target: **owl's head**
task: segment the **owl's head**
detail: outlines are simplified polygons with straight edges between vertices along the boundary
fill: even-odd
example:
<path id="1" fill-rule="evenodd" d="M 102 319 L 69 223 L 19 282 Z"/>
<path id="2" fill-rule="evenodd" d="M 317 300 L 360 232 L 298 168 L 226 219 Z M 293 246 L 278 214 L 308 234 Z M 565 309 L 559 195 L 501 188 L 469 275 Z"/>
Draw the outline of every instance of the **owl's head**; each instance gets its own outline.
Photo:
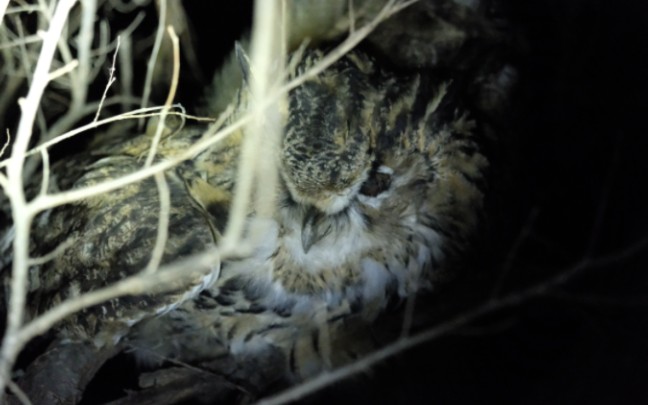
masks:
<path id="1" fill-rule="evenodd" d="M 354 129 L 347 127 L 334 128 L 332 123 L 320 122 L 323 127 L 312 130 L 309 134 L 310 141 L 290 141 L 297 131 L 293 129 L 288 132 L 282 150 L 282 162 L 281 173 L 287 189 L 294 201 L 307 207 L 311 206 L 325 214 L 332 215 L 344 210 L 355 197 L 366 179 L 372 164 L 372 156 L 367 140 L 357 134 L 353 134 Z"/>
<path id="2" fill-rule="evenodd" d="M 330 69 L 291 92 L 289 99 L 289 116 L 280 154 L 280 167 L 283 180 L 293 200 L 300 204 L 314 207 L 323 214 L 332 215 L 344 210 L 355 197 L 368 176 L 374 160 L 372 127 L 370 123 L 367 95 L 368 83 L 365 75 L 349 74 L 356 68 L 343 59 Z M 304 63 L 309 65 L 316 56 L 309 55 Z"/>

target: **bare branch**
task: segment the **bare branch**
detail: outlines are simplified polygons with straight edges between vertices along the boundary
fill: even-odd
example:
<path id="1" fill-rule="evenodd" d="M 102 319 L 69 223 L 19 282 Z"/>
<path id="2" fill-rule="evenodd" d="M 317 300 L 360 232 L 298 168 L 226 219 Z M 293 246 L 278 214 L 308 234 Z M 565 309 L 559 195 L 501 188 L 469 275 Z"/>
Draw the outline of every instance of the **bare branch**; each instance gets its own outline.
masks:
<path id="1" fill-rule="evenodd" d="M 131 119 L 138 119 L 155 116 L 158 116 L 162 107 L 147 107 L 149 108 L 135 110 L 84 125 L 59 136 L 32 149 L 25 153 L 25 156 L 28 157 L 35 154 L 40 153 L 41 149 L 46 149 L 52 146 L 86 131 L 117 121 Z M 7 167 L 12 160 L 11 157 L 0 162 L 0 168 Z M 93 111 L 97 108 L 98 104 L 94 103 L 89 105 L 85 111 Z M 121 102 L 119 97 L 115 97 L 111 103 Z M 194 118 L 185 114 L 184 114 L 177 113 L 187 118 Z"/>
<path id="2" fill-rule="evenodd" d="M 40 196 L 33 200 L 29 208 L 31 212 L 35 213 L 64 204 L 84 199 L 107 192 L 144 179 L 166 170 L 191 157 L 213 145 L 221 141 L 228 136 L 239 129 L 251 118 L 247 115 L 224 128 L 213 135 L 205 138 L 173 157 L 154 164 L 149 167 L 145 167 L 135 172 L 91 186 L 66 191 L 55 194 Z M 128 118 L 140 118 L 144 115 L 130 115 L 122 114 L 122 120 L 124 115 L 128 116 Z"/>
<path id="3" fill-rule="evenodd" d="M 9 380 L 7 384 L 7 386 L 9 389 L 23 405 L 32 405 L 32 403 L 26 393 L 16 384 L 13 381 Z"/>
<path id="4" fill-rule="evenodd" d="M 400 3 L 395 0 L 390 0 L 371 21 L 364 26 L 358 29 L 344 41 L 333 49 L 315 65 L 285 85 L 281 92 L 288 91 L 299 86 L 318 75 L 350 51 L 364 39 L 383 21 L 399 11 L 417 2 L 419 0 L 412 0 Z"/>
<path id="5" fill-rule="evenodd" d="M 29 258 L 29 266 L 41 265 L 50 261 L 59 256 L 73 244 L 76 242 L 76 238 L 69 238 L 57 246 L 54 250 L 42 256 L 34 258 Z"/>
<path id="6" fill-rule="evenodd" d="M 222 244 L 226 249 L 238 245 L 242 237 L 249 210 L 249 204 L 255 180 L 259 170 L 264 170 L 263 182 L 255 185 L 261 188 L 258 192 L 258 201 L 262 199 L 266 201 L 266 206 L 273 205 L 277 174 L 274 159 L 265 159 L 259 154 L 266 153 L 264 146 L 273 148 L 280 136 L 283 125 L 276 102 L 271 110 L 273 104 L 263 103 L 270 96 L 276 86 L 276 77 L 282 77 L 282 69 L 285 58 L 279 53 L 286 47 L 281 44 L 282 34 L 280 28 L 284 23 L 276 24 L 282 20 L 280 3 L 257 0 L 255 3 L 251 50 L 251 65 L 255 73 L 251 78 L 251 99 L 248 110 L 252 113 L 252 119 L 246 128 L 246 133 L 241 150 L 237 180 L 229 219 Z M 263 216 L 270 214 L 274 208 L 264 209 Z M 262 137 L 267 130 L 271 131 L 266 139 Z M 272 66 L 279 61 L 279 71 Z M 264 167 L 260 167 L 260 162 L 265 162 Z"/>
<path id="7" fill-rule="evenodd" d="M 21 37 L 18 39 L 14 41 L 4 43 L 0 45 L 0 50 L 2 49 L 6 49 L 14 47 L 42 41 L 42 36 L 37 34 L 33 34 L 35 35 L 24 36 L 26 37 Z"/>
<path id="8" fill-rule="evenodd" d="M 91 81 L 90 77 L 91 67 L 91 51 L 94 34 L 94 23 L 97 6 L 97 0 L 81 0 L 81 8 L 82 10 L 80 30 L 77 36 L 78 40 L 78 51 L 79 69 L 73 82 L 71 111 L 75 111 L 83 105 L 87 99 L 88 85 Z"/>
<path id="9" fill-rule="evenodd" d="M 171 107 L 172 102 L 175 97 L 178 85 L 180 64 L 179 47 L 178 38 L 172 26 L 168 26 L 168 31 L 172 40 L 174 61 L 172 81 L 166 101 L 161 111 L 160 116 L 148 155 L 146 160 L 145 167 L 150 167 L 157 152 L 157 148 L 160 141 L 165 124 L 166 118 Z"/>
<path id="10" fill-rule="evenodd" d="M 147 71 L 145 79 L 141 108 L 145 108 L 148 104 L 150 96 L 154 72 L 164 33 L 164 29 L 166 20 L 167 0 L 159 0 L 159 21 L 156 34 L 155 41 L 147 66 Z"/>
<path id="11" fill-rule="evenodd" d="M 120 38 L 123 34 L 122 47 L 122 52 L 119 53 L 119 63 L 121 75 L 120 85 L 120 89 L 119 93 L 126 97 L 132 97 L 133 93 L 133 74 L 132 51 L 132 40 L 130 36 L 123 31 L 118 38 Z M 122 108 L 122 112 L 129 110 L 125 104 Z"/>
<path id="12" fill-rule="evenodd" d="M 120 38 L 118 35 L 117 39 L 117 43 L 113 58 L 112 64 L 109 70 L 109 78 L 105 88 L 98 106 L 97 111 L 93 120 L 93 122 L 97 122 L 101 113 L 102 107 L 107 96 L 107 92 L 116 79 L 115 80 L 114 74 L 116 70 L 116 64 L 117 56 L 119 51 L 120 43 Z"/>
<path id="13" fill-rule="evenodd" d="M 1 25 L 6 11 L 7 11 L 7 7 L 9 2 L 9 0 L 0 0 L 0 23 Z"/>
<path id="14" fill-rule="evenodd" d="M 212 249 L 162 267 L 153 274 L 141 272 L 101 289 L 89 292 L 77 297 L 67 300 L 37 317 L 23 327 L 14 338 L 17 344 L 25 344 L 34 337 L 46 331 L 59 321 L 72 314 L 86 308 L 114 298 L 129 295 L 137 295 L 149 292 L 153 289 L 160 292 L 169 289 L 179 289 L 219 267 L 222 260 L 232 257 L 233 252 L 226 252 Z"/>
<path id="15" fill-rule="evenodd" d="M 155 272 L 161 263 L 168 235 L 169 219 L 171 204 L 169 188 L 163 173 L 159 173 L 155 175 L 155 180 L 157 185 L 160 203 L 160 207 L 156 240 L 149 263 L 144 271 L 147 273 L 151 273 Z M 157 129 L 151 145 L 145 166 L 150 166 L 152 164 L 168 112 L 174 99 L 177 90 L 180 70 L 180 55 L 178 38 L 172 26 L 168 26 L 168 32 L 172 40 L 174 61 L 172 81 L 167 99 L 158 122 Z"/>
<path id="16" fill-rule="evenodd" d="M 0 398 L 4 392 L 4 388 L 10 378 L 10 370 L 22 345 L 17 343 L 15 335 L 23 321 L 27 284 L 27 277 L 29 246 L 29 234 L 32 215 L 27 208 L 27 204 L 23 188 L 23 166 L 27 149 L 32 133 L 32 129 L 43 93 L 49 81 L 49 71 L 55 51 L 69 12 L 75 4 L 76 0 L 61 0 L 58 4 L 51 21 L 49 29 L 43 41 L 41 51 L 35 68 L 32 82 L 26 98 L 20 103 L 22 112 L 19 122 L 15 141 L 13 145 L 11 158 L 7 166 L 7 173 L 8 181 L 7 194 L 10 200 L 15 229 L 15 234 L 13 246 L 13 261 L 11 285 L 11 293 L 8 311 L 6 328 L 0 358 Z"/>
<path id="17" fill-rule="evenodd" d="M 49 81 L 53 81 L 60 77 L 65 75 L 69 73 L 79 66 L 79 62 L 75 59 L 63 66 L 51 72 L 48 79 Z"/>
<path id="18" fill-rule="evenodd" d="M 50 165 L 49 154 L 47 149 L 41 149 L 42 168 L 43 174 L 41 184 L 40 195 L 46 194 L 49 188 L 50 170 Z"/>
<path id="19" fill-rule="evenodd" d="M 9 129 L 6 130 L 7 136 L 6 140 L 0 151 L 0 157 L 2 157 L 7 148 L 11 141 L 11 136 L 9 130 Z"/>
<path id="20" fill-rule="evenodd" d="M 513 266 L 514 262 L 523 243 L 526 242 L 532 231 L 536 220 L 539 214 L 539 209 L 535 206 L 531 211 L 520 233 L 515 240 L 512 246 L 509 250 L 501 269 L 500 274 L 491 294 L 491 297 L 495 297 L 499 295 L 503 287 L 507 277 Z"/>

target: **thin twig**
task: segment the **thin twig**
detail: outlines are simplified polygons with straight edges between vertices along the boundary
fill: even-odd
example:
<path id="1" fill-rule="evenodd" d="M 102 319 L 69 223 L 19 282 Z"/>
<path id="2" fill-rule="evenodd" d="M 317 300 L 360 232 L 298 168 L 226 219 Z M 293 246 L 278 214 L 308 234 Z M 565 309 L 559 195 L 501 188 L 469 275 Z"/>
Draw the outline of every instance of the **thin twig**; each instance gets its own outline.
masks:
<path id="1" fill-rule="evenodd" d="M 355 30 L 355 14 L 354 1 L 352 0 L 347 0 L 349 1 L 348 6 L 348 11 L 349 17 L 348 15 L 349 21 L 349 35 L 350 35 L 354 34 Z"/>
<path id="2" fill-rule="evenodd" d="M 81 24 L 79 32 L 77 36 L 78 40 L 78 48 L 77 57 L 79 61 L 79 68 L 75 75 L 71 75 L 72 81 L 72 89 L 71 87 L 72 101 L 70 111 L 74 111 L 81 107 L 86 102 L 88 89 L 88 85 L 90 81 L 91 62 L 90 57 L 94 33 L 94 23 L 97 5 L 97 0 L 81 0 Z"/>
<path id="3" fill-rule="evenodd" d="M 7 194 L 10 200 L 15 229 L 12 270 L 11 289 L 5 334 L 3 339 L 0 360 L 0 400 L 4 393 L 4 389 L 10 378 L 10 372 L 17 355 L 22 348 L 22 344 L 17 341 L 16 334 L 22 324 L 24 315 L 27 286 L 27 277 L 29 250 L 29 238 L 30 226 L 33 215 L 29 212 L 23 187 L 23 167 L 25 156 L 32 134 L 32 129 L 43 93 L 49 81 L 49 72 L 55 51 L 68 15 L 72 7 L 76 4 L 76 0 L 62 0 L 58 3 L 52 18 L 48 32 L 43 41 L 41 51 L 35 68 L 31 85 L 25 99 L 21 99 L 20 106 L 22 111 L 10 160 L 7 166 L 7 175 L 8 181 Z"/>
<path id="4" fill-rule="evenodd" d="M 77 241 L 76 238 L 68 238 L 57 246 L 55 249 L 45 255 L 29 259 L 29 266 L 35 266 L 44 264 L 54 259 L 59 256 L 72 245 Z"/>
<path id="5" fill-rule="evenodd" d="M 9 187 L 9 182 L 6 176 L 1 172 L 0 173 L 0 186 L 5 192 L 6 194 Z"/>
<path id="6" fill-rule="evenodd" d="M 610 164 L 603 183 L 601 195 L 597 200 L 598 200 L 596 217 L 592 227 L 590 240 L 586 252 L 591 255 L 596 249 L 600 239 L 606 211 L 607 211 L 610 197 L 614 183 L 617 178 L 617 171 L 621 155 L 621 149 L 623 145 L 626 145 L 625 140 L 624 133 L 620 132 L 616 137 L 616 141 L 612 155 Z"/>
<path id="7" fill-rule="evenodd" d="M 42 195 L 46 194 L 49 188 L 50 172 L 50 165 L 49 154 L 46 148 L 41 150 L 42 168 L 42 176 L 40 193 L 38 194 Z"/>
<path id="8" fill-rule="evenodd" d="M 115 50 L 113 56 L 112 64 L 109 70 L 109 78 L 99 103 L 93 122 L 97 122 L 101 113 L 101 111 L 109 89 L 116 79 L 114 75 L 116 71 L 116 62 L 119 49 L 121 41 L 119 35 L 117 38 L 117 42 Z"/>
<path id="9" fill-rule="evenodd" d="M 55 70 L 50 73 L 48 79 L 50 82 L 56 80 L 56 79 L 69 73 L 79 66 L 79 61 L 75 59 L 74 60 Z"/>
<path id="10" fill-rule="evenodd" d="M 0 0 L 0 25 L 1 25 L 6 11 L 8 6 L 9 0 Z"/>
<path id="11" fill-rule="evenodd" d="M 32 34 L 34 35 L 24 36 L 26 37 L 21 37 L 15 41 L 7 42 L 0 44 L 0 50 L 2 49 L 6 49 L 27 44 L 38 42 L 42 41 L 42 36 L 41 36 L 37 34 Z"/>
<path id="12" fill-rule="evenodd" d="M 648 307 L 648 295 L 642 295 L 625 296 L 621 297 L 598 294 L 578 294 L 556 291 L 551 293 L 549 297 L 572 303 L 590 306 L 618 307 L 624 309 L 636 307 Z"/>
<path id="13" fill-rule="evenodd" d="M 40 6 L 36 5 L 20 5 L 22 6 L 14 7 L 7 7 L 5 15 L 9 15 L 19 13 L 29 13 L 38 12 L 42 10 Z"/>
<path id="14" fill-rule="evenodd" d="M 148 265 L 144 271 L 148 273 L 154 273 L 159 266 L 162 260 L 168 236 L 169 219 L 171 207 L 170 191 L 163 172 L 155 174 L 155 179 L 158 190 L 160 209 L 159 207 L 158 227 L 155 244 Z M 145 166 L 149 167 L 153 161 L 166 119 L 169 110 L 175 97 L 178 85 L 180 69 L 180 54 L 178 38 L 172 26 L 168 25 L 168 30 L 173 46 L 173 63 L 174 61 L 172 81 L 167 99 L 158 122 L 157 129 L 150 148 L 148 157 Z"/>
<path id="15" fill-rule="evenodd" d="M 194 372 L 200 374 L 221 379 L 232 387 L 250 396 L 254 395 L 250 390 L 235 382 L 227 378 L 228 376 L 203 368 L 197 367 L 186 362 L 166 356 L 161 355 L 157 353 L 149 348 L 140 346 L 131 346 L 134 351 L 141 352 L 145 352 L 147 356 L 151 356 L 163 361 L 176 365 L 180 367 Z"/>
<path id="16" fill-rule="evenodd" d="M 265 100 L 271 97 L 277 85 L 275 77 L 284 77 L 282 72 L 286 57 L 280 53 L 287 48 L 281 43 L 284 37 L 281 28 L 283 24 L 282 8 L 280 3 L 257 0 L 254 9 L 255 10 L 251 46 L 251 67 L 256 74 L 250 77 L 251 97 L 248 110 L 252 113 L 252 119 L 246 127 L 238 169 L 237 179 L 228 224 L 221 244 L 227 249 L 240 244 L 249 210 L 249 204 L 253 189 L 257 190 L 255 195 L 256 201 L 257 215 L 266 218 L 271 216 L 274 209 L 277 175 L 275 159 L 264 158 L 261 154 L 272 156 L 281 135 L 283 124 L 278 104 L 282 103 L 279 95 L 275 96 L 275 103 L 271 104 L 264 103 Z M 263 229 L 258 231 L 259 234 L 264 233 Z"/>
<path id="17" fill-rule="evenodd" d="M 7 148 L 11 141 L 11 136 L 9 130 L 10 129 L 6 129 L 7 138 L 4 144 L 0 150 L 0 157 L 2 157 Z"/>
<path id="18" fill-rule="evenodd" d="M 27 157 L 40 153 L 41 149 L 46 149 L 79 134 L 113 122 L 130 119 L 138 119 L 147 117 L 158 116 L 162 107 L 147 107 L 149 108 L 139 109 L 124 113 L 95 122 L 92 122 L 84 125 L 59 136 L 32 149 L 25 153 L 26 158 Z M 0 168 L 8 166 L 12 160 L 11 157 L 4 160 L 0 161 Z M 86 110 L 90 110 L 95 111 L 99 103 L 95 103 L 90 105 Z M 120 98 L 116 97 L 113 102 L 120 102 Z M 187 119 L 191 116 L 184 115 Z"/>
<path id="19" fill-rule="evenodd" d="M 114 51 L 116 47 L 116 40 L 111 42 L 110 41 L 111 34 L 110 33 L 110 25 L 105 19 L 99 20 L 99 43 L 97 48 L 91 51 L 91 57 L 96 58 L 92 66 L 92 69 L 89 76 L 89 81 L 94 81 L 102 71 L 108 54 Z"/>
<path id="20" fill-rule="evenodd" d="M 152 140 L 151 146 L 145 163 L 145 167 L 150 167 L 157 153 L 157 148 L 161 138 L 165 126 L 165 122 L 173 101 L 175 97 L 178 85 L 180 68 L 180 64 L 179 43 L 178 38 L 172 26 L 168 25 L 168 32 L 171 38 L 173 46 L 173 71 L 171 85 L 164 105 L 161 111 L 154 136 Z"/>
<path id="21" fill-rule="evenodd" d="M 166 0 L 159 0 L 159 21 L 156 33 L 154 45 L 147 66 L 147 71 L 145 79 L 141 108 L 145 108 L 148 104 L 151 92 L 154 71 L 162 41 L 164 36 L 164 30 L 165 26 L 167 5 Z M 144 125 L 142 120 L 140 125 Z"/>
<path id="22" fill-rule="evenodd" d="M 225 138 L 239 129 L 251 118 L 247 115 L 219 131 L 214 135 L 203 139 L 175 156 L 141 169 L 132 173 L 94 185 L 61 192 L 44 196 L 39 196 L 32 201 L 29 207 L 30 212 L 37 213 L 50 208 L 84 199 L 114 190 L 135 182 L 140 181 L 163 171 L 167 170 L 205 150 L 210 146 L 222 141 Z M 130 118 L 138 118 L 144 115 L 131 115 Z M 124 119 L 123 114 L 121 119 Z"/>
<path id="23" fill-rule="evenodd" d="M 170 190 L 163 171 L 154 175 L 159 198 L 159 205 L 158 226 L 155 243 L 151 253 L 150 259 L 144 271 L 145 273 L 152 274 L 158 269 L 162 261 L 167 240 L 168 240 L 169 220 L 171 205 Z"/>
<path id="24" fill-rule="evenodd" d="M 30 87 L 33 77 L 34 72 L 31 71 L 32 63 L 30 60 L 30 54 L 25 44 L 19 44 L 19 54 L 21 63 L 25 72 L 25 76 Z M 40 106 L 38 106 L 36 118 L 40 133 L 45 133 L 47 126 L 45 120 L 44 115 Z M 21 37 L 25 36 L 21 19 L 16 17 L 14 22 L 19 35 Z M 41 37 L 41 41 L 45 36 L 45 32 L 40 30 L 36 34 Z"/>
<path id="25" fill-rule="evenodd" d="M 521 231 L 510 248 L 502 266 L 498 279 L 491 293 L 492 298 L 499 295 L 518 255 L 520 249 L 525 241 L 526 242 L 531 234 L 536 220 L 539 214 L 539 208 L 534 207 L 531 211 Z"/>
<path id="26" fill-rule="evenodd" d="M 122 46 L 122 50 L 119 54 L 120 78 L 121 76 L 120 85 L 120 94 L 126 97 L 132 97 L 133 93 L 133 79 L 132 46 L 132 40 L 129 34 L 123 32 L 117 37 L 119 38 L 123 36 Z M 122 112 L 129 110 L 126 105 L 122 105 Z"/>
<path id="27" fill-rule="evenodd" d="M 167 288 L 180 289 L 199 277 L 203 276 L 220 266 L 221 261 L 235 256 L 236 252 L 225 252 L 212 249 L 162 267 L 155 274 L 149 274 L 142 272 L 124 279 L 104 288 L 86 293 L 80 296 L 69 299 L 40 315 L 24 326 L 15 336 L 15 341 L 20 344 L 24 344 L 33 338 L 47 331 L 55 324 L 66 317 L 85 308 L 119 297 L 129 295 L 137 295 L 150 293 L 153 288 L 158 293 Z"/>
<path id="28" fill-rule="evenodd" d="M 24 405 L 32 405 L 31 401 L 25 392 L 16 384 L 12 381 L 10 379 L 7 383 L 7 386 L 9 389 L 20 402 Z"/>
<path id="29" fill-rule="evenodd" d="M 345 40 L 329 52 L 326 56 L 319 60 L 315 65 L 284 85 L 279 91 L 279 93 L 286 93 L 318 75 L 342 57 L 348 53 L 364 39 L 383 21 L 405 8 L 410 6 L 419 0 L 413 0 L 402 2 L 398 2 L 395 0 L 390 0 L 370 22 L 357 30 Z"/>

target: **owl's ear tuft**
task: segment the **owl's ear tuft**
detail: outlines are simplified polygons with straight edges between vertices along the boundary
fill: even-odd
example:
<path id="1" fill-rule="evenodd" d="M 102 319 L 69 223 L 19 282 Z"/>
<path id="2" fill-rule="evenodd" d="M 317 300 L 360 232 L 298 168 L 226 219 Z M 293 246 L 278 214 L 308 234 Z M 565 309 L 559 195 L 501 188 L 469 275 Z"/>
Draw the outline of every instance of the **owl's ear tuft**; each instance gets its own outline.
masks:
<path id="1" fill-rule="evenodd" d="M 245 87 L 249 87 L 251 70 L 250 69 L 250 59 L 242 45 L 239 41 L 235 41 L 235 50 L 236 58 L 239 64 L 241 71 L 243 79 L 243 84 Z"/>

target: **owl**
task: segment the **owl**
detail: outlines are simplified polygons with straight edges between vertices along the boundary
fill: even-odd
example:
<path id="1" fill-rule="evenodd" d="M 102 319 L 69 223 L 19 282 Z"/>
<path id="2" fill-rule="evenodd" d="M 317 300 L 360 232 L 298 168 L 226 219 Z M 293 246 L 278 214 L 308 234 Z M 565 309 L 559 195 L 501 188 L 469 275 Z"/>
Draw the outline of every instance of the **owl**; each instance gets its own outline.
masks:
<path id="1" fill-rule="evenodd" d="M 489 123 L 479 119 L 490 111 L 481 100 L 489 98 L 494 88 L 507 87 L 506 71 L 488 66 L 478 73 L 414 68 L 410 62 L 399 65 L 384 60 L 370 45 L 347 53 L 324 72 L 289 92 L 286 126 L 277 156 L 280 178 L 276 195 L 276 213 L 268 221 L 267 232 L 250 255 L 213 264 L 213 270 L 184 287 L 118 298 L 80 312 L 63 321 L 56 329 L 57 342 L 89 342 L 100 351 L 133 350 L 147 367 L 156 369 L 161 360 L 193 365 L 222 374 L 262 391 L 277 380 L 290 384 L 347 363 L 373 348 L 363 334 L 386 308 L 436 286 L 474 237 L 482 212 L 489 163 L 480 146 Z M 32 256 L 42 255 L 63 245 L 66 249 L 52 260 L 30 267 L 29 314 L 36 315 L 70 298 L 115 282 L 146 268 L 157 236 L 159 197 L 154 179 L 148 179 L 102 195 L 47 211 L 35 219 L 31 235 Z M 169 236 L 161 263 L 168 263 L 217 247 L 226 223 L 236 179 L 243 132 L 238 133 L 165 172 L 170 194 Z M 134 136 L 115 140 L 98 139 L 90 152 L 54 167 L 51 185 L 62 190 L 96 184 L 142 168 L 153 131 Z M 167 121 L 156 159 L 167 160 L 201 139 L 206 128 Z M 324 58 L 326 47 L 307 50 L 291 75 L 298 76 Z M 246 112 L 247 89 L 245 85 L 236 93 L 233 119 Z"/>
<path id="2" fill-rule="evenodd" d="M 220 370 L 210 359 L 226 355 L 245 365 L 247 359 L 281 358 L 273 363 L 273 371 L 292 383 L 348 362 L 373 348 L 361 336 L 388 304 L 405 300 L 420 291 L 432 288 L 463 249 L 467 247 L 478 225 L 481 213 L 488 160 L 480 151 L 478 126 L 461 101 L 462 89 L 444 78 L 420 73 L 410 74 L 384 69 L 368 54 L 358 49 L 346 55 L 320 75 L 289 93 L 289 114 L 279 154 L 281 180 L 276 213 L 269 231 L 252 257 L 223 263 L 218 280 L 196 297 L 164 316 L 146 320 L 126 340 L 131 347 L 159 358 L 170 359 Z M 325 56 L 322 50 L 308 51 L 294 74 L 300 74 Z"/>

